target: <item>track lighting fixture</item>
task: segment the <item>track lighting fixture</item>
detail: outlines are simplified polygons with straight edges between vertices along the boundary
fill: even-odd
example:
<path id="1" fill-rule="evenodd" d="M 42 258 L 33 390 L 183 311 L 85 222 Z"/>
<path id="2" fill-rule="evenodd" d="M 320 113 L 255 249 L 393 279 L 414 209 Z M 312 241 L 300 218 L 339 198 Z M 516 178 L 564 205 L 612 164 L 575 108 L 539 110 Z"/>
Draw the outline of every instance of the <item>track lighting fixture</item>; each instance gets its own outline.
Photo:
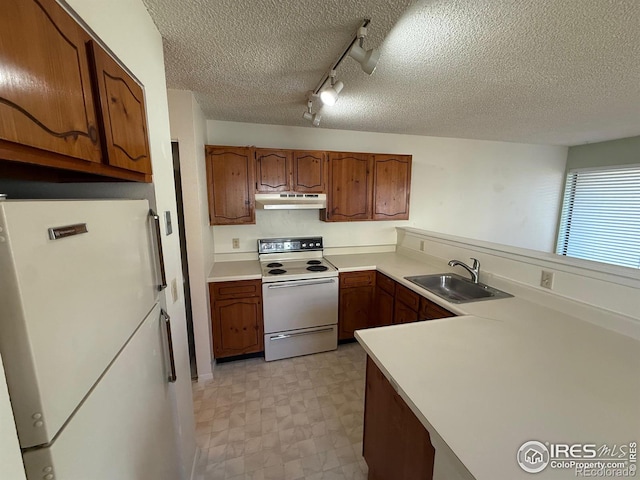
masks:
<path id="1" fill-rule="evenodd" d="M 314 126 L 319 126 L 321 117 L 320 112 L 312 113 L 313 100 L 319 97 L 323 104 L 327 106 L 333 106 L 337 102 L 339 94 L 344 89 L 344 84 L 340 81 L 336 82 L 336 69 L 348 55 L 359 62 L 363 71 L 370 75 L 375 71 L 380 55 L 379 50 L 375 49 L 365 50 L 363 46 L 364 40 L 367 34 L 367 27 L 370 23 L 370 19 L 365 19 L 351 39 L 346 47 L 334 62 L 329 70 L 322 78 L 314 90 L 310 92 L 307 109 L 303 114 L 304 119 L 311 121 Z"/>
<path id="2" fill-rule="evenodd" d="M 335 79 L 336 75 L 336 71 L 332 70 L 330 74 L 330 86 L 324 89 L 320 93 L 320 98 L 324 105 L 331 106 L 335 105 L 338 99 L 339 93 L 343 90 L 344 86 L 343 82 L 338 82 L 336 83 Z"/>
<path id="3" fill-rule="evenodd" d="M 348 54 L 354 59 L 361 64 L 361 67 L 364 72 L 370 75 L 373 73 L 377 65 L 380 55 L 379 49 L 364 50 L 363 45 L 363 40 L 367 33 L 367 27 L 360 27 L 357 34 L 358 40 L 357 42 L 353 44 Z"/>
<path id="4" fill-rule="evenodd" d="M 303 115 L 304 119 L 312 122 L 313 126 L 319 126 L 321 118 L 321 114 L 317 112 L 314 115 L 312 112 L 312 107 L 313 105 L 311 100 L 310 99 L 307 103 L 307 110 Z"/>

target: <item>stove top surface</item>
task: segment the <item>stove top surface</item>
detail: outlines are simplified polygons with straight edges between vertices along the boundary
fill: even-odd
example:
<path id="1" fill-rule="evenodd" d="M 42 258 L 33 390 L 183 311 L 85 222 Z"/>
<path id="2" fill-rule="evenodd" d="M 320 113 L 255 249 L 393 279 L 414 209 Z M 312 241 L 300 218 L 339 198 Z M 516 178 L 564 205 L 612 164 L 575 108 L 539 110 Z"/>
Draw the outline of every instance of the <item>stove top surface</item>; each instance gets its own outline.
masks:
<path id="1" fill-rule="evenodd" d="M 316 278 L 338 276 L 338 271 L 334 266 L 322 257 L 318 258 L 284 259 L 277 259 L 277 260 L 261 258 L 262 277 L 264 281 L 273 281 L 292 280 L 310 278 Z"/>

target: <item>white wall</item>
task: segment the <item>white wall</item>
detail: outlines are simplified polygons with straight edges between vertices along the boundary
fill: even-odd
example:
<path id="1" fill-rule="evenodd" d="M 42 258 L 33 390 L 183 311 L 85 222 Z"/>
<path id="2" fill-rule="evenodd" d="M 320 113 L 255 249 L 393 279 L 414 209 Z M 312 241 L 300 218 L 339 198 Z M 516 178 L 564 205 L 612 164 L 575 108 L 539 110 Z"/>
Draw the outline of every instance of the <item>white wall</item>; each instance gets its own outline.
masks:
<path id="1" fill-rule="evenodd" d="M 68 4 L 83 21 L 133 74 L 144 85 L 148 125 L 148 132 L 153 170 L 153 184 L 156 208 L 159 213 L 170 211 L 173 219 L 177 219 L 167 95 L 162 39 L 141 0 L 67 0 Z M 192 394 L 189 367 L 185 306 L 181 296 L 174 302 L 171 298 L 170 292 L 166 291 L 166 309 L 172 319 L 172 331 L 175 350 L 178 382 L 172 390 L 176 402 L 175 420 L 178 437 L 178 452 L 181 458 L 183 478 L 189 478 L 196 452 Z M 167 236 L 163 221 L 163 235 L 162 239 L 167 277 L 170 282 L 175 279 L 179 286 L 182 282 L 179 238 L 176 229 L 172 235 Z M 109 195 L 110 190 L 120 188 L 101 185 L 95 187 L 94 195 Z"/>
<path id="2" fill-rule="evenodd" d="M 0 358 L 0 478 L 14 480 L 22 480 L 26 479 L 13 414 L 8 393 L 4 370 L 1 357 Z"/>
<path id="3" fill-rule="evenodd" d="M 180 166 L 189 271 L 189 275 L 196 355 L 196 360 L 199 382 L 212 377 L 212 355 L 209 298 L 206 278 L 212 267 L 214 258 L 213 231 L 209 226 L 204 144 L 205 144 L 206 122 L 201 110 L 190 91 L 168 90 L 171 135 L 172 139 L 178 142 L 180 159 Z"/>
<path id="4" fill-rule="evenodd" d="M 258 212 L 256 225 L 214 227 L 216 254 L 256 251 L 256 238 L 278 235 L 316 234 L 324 236 L 327 247 L 394 244 L 396 239 L 394 226 L 407 225 L 462 236 L 544 251 L 553 251 L 567 154 L 567 147 L 405 135 L 239 123 L 208 120 L 208 144 L 291 148 L 407 154 L 413 155 L 410 221 L 404 222 L 355 222 L 335 224 L 320 222 L 315 212 Z M 241 239 L 241 250 L 231 250 L 233 237 Z"/>

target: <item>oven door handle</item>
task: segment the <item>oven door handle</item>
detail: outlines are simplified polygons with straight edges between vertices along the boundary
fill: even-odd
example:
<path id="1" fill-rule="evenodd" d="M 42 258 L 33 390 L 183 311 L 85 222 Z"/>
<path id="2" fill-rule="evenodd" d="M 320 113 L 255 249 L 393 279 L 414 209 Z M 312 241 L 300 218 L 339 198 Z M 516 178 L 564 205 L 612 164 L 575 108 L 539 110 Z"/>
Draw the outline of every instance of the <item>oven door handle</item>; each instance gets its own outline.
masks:
<path id="1" fill-rule="evenodd" d="M 335 279 L 331 279 L 318 281 L 308 282 L 302 283 L 294 281 L 280 283 L 274 284 L 269 284 L 267 288 L 270 289 L 288 288 L 297 287 L 316 285 L 335 283 Z"/>
<path id="2" fill-rule="evenodd" d="M 321 329 L 316 330 L 301 332 L 289 334 L 281 334 L 274 336 L 270 337 L 270 341 L 287 339 L 287 338 L 300 336 L 314 334 L 323 333 L 333 331 L 332 327 Z"/>

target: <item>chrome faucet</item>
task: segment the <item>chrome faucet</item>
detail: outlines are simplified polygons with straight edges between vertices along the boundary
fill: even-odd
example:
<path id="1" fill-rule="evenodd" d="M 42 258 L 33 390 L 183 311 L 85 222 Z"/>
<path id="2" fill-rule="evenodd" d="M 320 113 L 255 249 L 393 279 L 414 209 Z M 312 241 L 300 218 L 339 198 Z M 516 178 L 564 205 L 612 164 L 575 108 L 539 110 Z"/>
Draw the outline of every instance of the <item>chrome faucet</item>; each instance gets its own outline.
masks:
<path id="1" fill-rule="evenodd" d="M 465 263 L 458 260 L 452 260 L 448 262 L 448 265 L 452 267 L 455 266 L 460 266 L 466 269 L 470 273 L 472 282 L 477 284 L 479 280 L 480 262 L 475 258 L 471 258 L 473 261 L 473 265 L 474 266 L 470 267 Z"/>

